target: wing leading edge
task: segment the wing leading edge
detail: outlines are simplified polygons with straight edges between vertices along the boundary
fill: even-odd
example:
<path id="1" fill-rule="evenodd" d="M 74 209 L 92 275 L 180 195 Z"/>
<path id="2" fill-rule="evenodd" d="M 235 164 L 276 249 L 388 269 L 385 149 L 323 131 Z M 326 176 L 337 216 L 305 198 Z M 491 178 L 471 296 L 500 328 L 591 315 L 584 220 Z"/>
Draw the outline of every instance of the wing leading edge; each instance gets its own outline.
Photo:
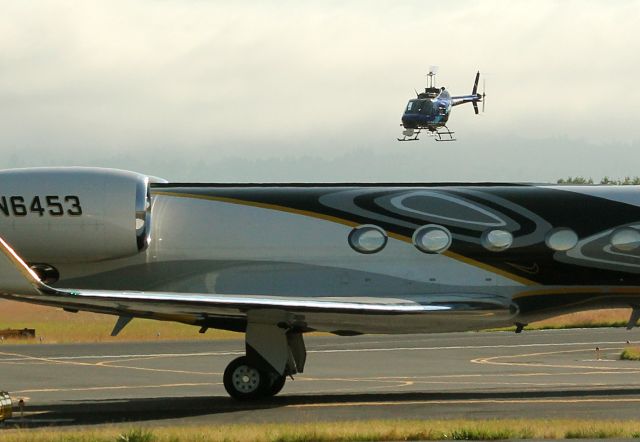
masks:
<path id="1" fill-rule="evenodd" d="M 36 275 L 24 262 L 10 246 L 0 237 L 0 248 L 3 252 L 0 256 L 0 291 L 3 293 L 19 292 L 27 295 L 36 295 L 40 293 L 39 289 L 40 281 Z"/>

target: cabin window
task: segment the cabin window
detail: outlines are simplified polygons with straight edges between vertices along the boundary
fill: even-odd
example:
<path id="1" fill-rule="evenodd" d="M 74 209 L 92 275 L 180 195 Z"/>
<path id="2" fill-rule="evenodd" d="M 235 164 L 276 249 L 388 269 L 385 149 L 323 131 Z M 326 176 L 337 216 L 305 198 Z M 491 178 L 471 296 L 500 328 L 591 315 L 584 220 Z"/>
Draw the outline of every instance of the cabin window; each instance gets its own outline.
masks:
<path id="1" fill-rule="evenodd" d="M 353 229 L 348 236 L 349 245 L 357 252 L 367 254 L 376 253 L 384 248 L 388 239 L 386 232 L 378 226 L 372 225 L 363 225 Z"/>
<path id="2" fill-rule="evenodd" d="M 614 249 L 624 252 L 628 252 L 636 250 L 640 245 L 640 231 L 630 227 L 625 227 L 614 230 L 610 237 L 610 242 Z"/>
<path id="3" fill-rule="evenodd" d="M 502 251 L 508 249 L 512 245 L 513 241 L 513 236 L 510 232 L 503 230 L 499 229 L 495 229 L 484 232 L 481 238 L 481 242 L 484 247 L 488 250 L 493 251 Z"/>
<path id="4" fill-rule="evenodd" d="M 551 249 L 555 251 L 567 251 L 571 249 L 577 245 L 578 241 L 578 235 L 572 230 L 568 228 L 557 228 L 550 231 L 547 235 L 545 239 L 546 245 Z"/>
<path id="5" fill-rule="evenodd" d="M 435 106 L 433 102 L 429 100 L 424 100 L 424 101 L 421 105 L 420 110 L 419 108 L 419 113 L 425 115 L 435 115 L 436 111 L 436 110 Z"/>
<path id="6" fill-rule="evenodd" d="M 441 253 L 445 251 L 450 247 L 452 240 L 450 232 L 444 227 L 436 225 L 428 225 L 421 227 L 415 231 L 412 239 L 415 247 L 419 250 L 425 253 Z"/>

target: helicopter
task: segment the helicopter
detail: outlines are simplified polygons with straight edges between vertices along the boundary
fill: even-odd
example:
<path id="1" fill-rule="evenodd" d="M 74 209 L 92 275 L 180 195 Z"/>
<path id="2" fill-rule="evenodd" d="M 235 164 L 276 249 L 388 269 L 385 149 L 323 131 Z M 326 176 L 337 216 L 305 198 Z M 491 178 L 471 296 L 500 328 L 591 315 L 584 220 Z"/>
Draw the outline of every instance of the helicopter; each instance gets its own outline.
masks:
<path id="1" fill-rule="evenodd" d="M 402 116 L 403 138 L 398 138 L 398 141 L 417 141 L 422 130 L 427 130 L 429 135 L 434 137 L 436 141 L 455 141 L 454 134 L 446 125 L 449 118 L 452 107 L 466 103 L 472 103 L 475 113 L 479 114 L 478 103 L 482 102 L 482 109 L 484 113 L 485 99 L 484 83 L 482 95 L 477 92 L 480 72 L 476 73 L 471 95 L 451 96 L 444 86 L 439 88 L 435 86 L 435 77 L 437 73 L 437 66 L 431 66 L 427 78 L 427 86 L 422 94 L 416 91 L 417 98 L 410 99 Z"/>

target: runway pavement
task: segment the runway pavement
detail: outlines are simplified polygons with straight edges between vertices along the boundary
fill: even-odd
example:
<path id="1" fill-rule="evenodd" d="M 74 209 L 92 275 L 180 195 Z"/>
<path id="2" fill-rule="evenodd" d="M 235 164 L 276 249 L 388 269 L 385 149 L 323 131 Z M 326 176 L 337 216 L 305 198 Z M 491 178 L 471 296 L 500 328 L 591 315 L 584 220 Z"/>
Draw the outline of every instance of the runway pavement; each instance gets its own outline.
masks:
<path id="1" fill-rule="evenodd" d="M 12 423 L 22 423 L 26 426 L 96 424 L 127 421 L 149 422 L 154 424 L 324 421 L 372 419 L 513 418 L 568 418 L 635 419 L 640 417 L 640 362 L 620 361 L 618 357 L 627 340 L 640 342 L 640 330 L 602 329 L 582 329 L 515 333 L 495 332 L 418 335 L 307 338 L 308 359 L 305 373 L 288 382 L 282 393 L 272 400 L 253 403 L 239 403 L 227 397 L 222 384 L 222 373 L 227 363 L 243 351 L 244 341 L 119 343 L 115 344 L 41 345 L 0 345 L 0 388 L 9 391 L 16 402 L 21 398 L 25 400 L 24 416 L 17 410 Z"/>

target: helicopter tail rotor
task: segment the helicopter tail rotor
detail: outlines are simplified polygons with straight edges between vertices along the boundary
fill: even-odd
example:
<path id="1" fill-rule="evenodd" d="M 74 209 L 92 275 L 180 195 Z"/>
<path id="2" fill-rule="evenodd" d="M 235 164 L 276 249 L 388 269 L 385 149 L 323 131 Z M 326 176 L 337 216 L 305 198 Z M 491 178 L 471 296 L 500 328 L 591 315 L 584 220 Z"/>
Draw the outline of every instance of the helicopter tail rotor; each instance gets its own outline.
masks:
<path id="1" fill-rule="evenodd" d="M 483 85 L 482 100 L 482 111 L 484 114 L 485 110 L 485 106 L 486 88 L 486 79 L 483 78 Z"/>
<path id="2" fill-rule="evenodd" d="M 472 95 L 476 97 L 475 98 L 472 102 L 473 108 L 476 115 L 480 114 L 479 113 L 478 105 L 477 103 L 482 100 L 482 96 L 481 95 L 477 93 L 479 81 L 480 73 L 479 70 L 476 74 L 472 91 Z"/>
<path id="3" fill-rule="evenodd" d="M 483 77 L 483 87 L 482 94 L 478 94 L 478 86 L 479 82 L 480 72 L 478 71 L 475 77 L 474 84 L 472 92 L 472 95 L 477 98 L 472 102 L 475 114 L 479 114 L 478 102 L 482 102 L 482 112 L 485 113 L 486 81 Z"/>

